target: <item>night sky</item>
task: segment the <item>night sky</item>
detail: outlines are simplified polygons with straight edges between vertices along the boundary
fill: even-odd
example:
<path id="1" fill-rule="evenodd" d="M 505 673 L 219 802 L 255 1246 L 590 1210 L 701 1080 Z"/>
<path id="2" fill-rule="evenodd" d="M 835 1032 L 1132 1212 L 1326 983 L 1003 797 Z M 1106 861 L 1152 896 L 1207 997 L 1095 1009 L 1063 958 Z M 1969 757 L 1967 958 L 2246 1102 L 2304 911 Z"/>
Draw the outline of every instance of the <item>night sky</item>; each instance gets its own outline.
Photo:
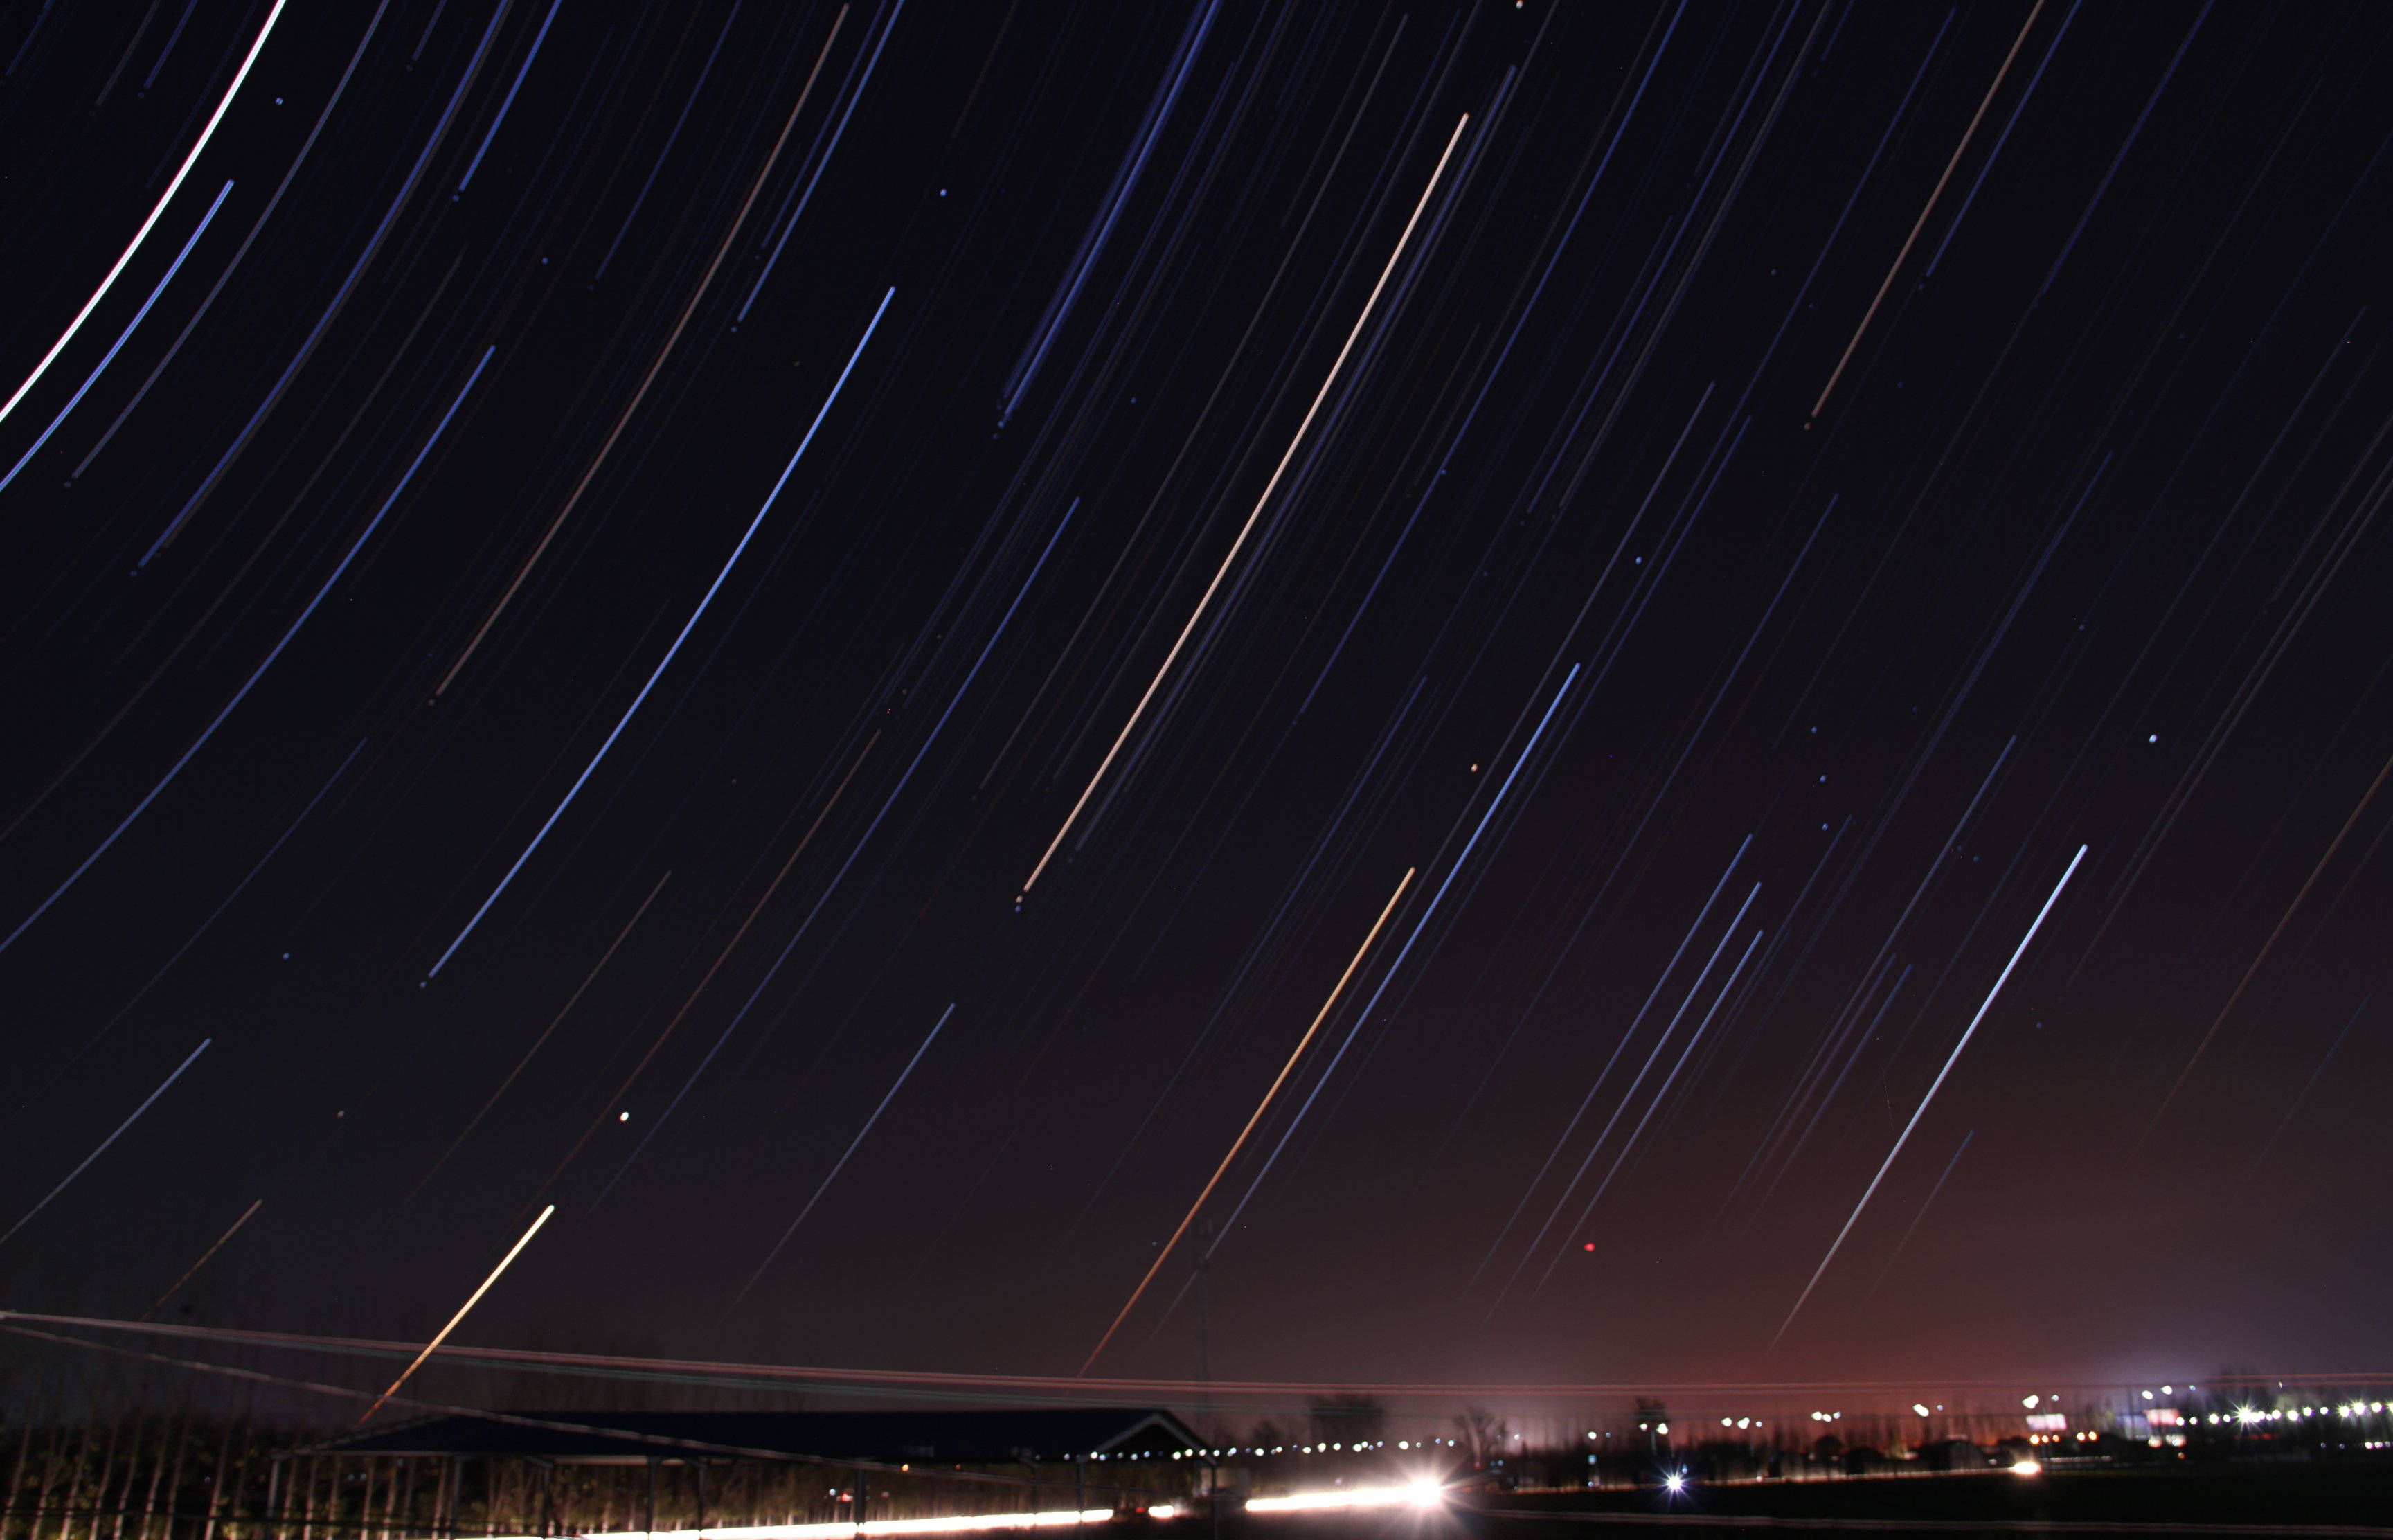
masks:
<path id="1" fill-rule="evenodd" d="M 2379 6 L 1758 4 L 1634 7 L 489 0 L 20 2 L 0 18 L 0 446 L 7 752 L 0 755 L 1 1304 L 129 1318 L 260 1205 L 161 1313 L 212 1325 L 426 1339 L 548 1203 L 557 1207 L 459 1340 L 961 1371 L 1073 1374 L 1254 1123 L 1092 1373 L 1193 1376 L 1203 1253 L 1212 1374 L 1327 1381 L 2084 1377 L 2381 1367 L 2387 1352 L 2387 957 L 2393 454 L 2393 13 Z"/>

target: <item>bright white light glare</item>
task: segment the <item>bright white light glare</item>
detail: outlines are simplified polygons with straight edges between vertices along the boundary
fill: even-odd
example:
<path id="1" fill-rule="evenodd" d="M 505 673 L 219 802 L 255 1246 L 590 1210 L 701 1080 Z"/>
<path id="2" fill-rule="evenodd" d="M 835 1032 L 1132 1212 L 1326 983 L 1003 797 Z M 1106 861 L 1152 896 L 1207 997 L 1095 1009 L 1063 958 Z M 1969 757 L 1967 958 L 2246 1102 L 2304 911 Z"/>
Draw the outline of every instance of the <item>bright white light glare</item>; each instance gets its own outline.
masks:
<path id="1" fill-rule="evenodd" d="M 936 1533 L 991 1529 L 1039 1528 L 1110 1521 L 1115 1515 L 1110 1507 L 1078 1510 L 1063 1510 L 1010 1515 L 881 1520 L 867 1520 L 861 1527 L 866 1534 Z M 711 1529 L 710 1535 L 724 1536 L 733 1532 Z"/>
<path id="2" fill-rule="evenodd" d="M 2025 1408 L 2033 1411 L 2039 1403 L 2041 1397 L 2035 1394 L 2031 1394 L 2023 1398 L 2022 1403 Z"/>
<path id="3" fill-rule="evenodd" d="M 896 1520 L 869 1520 L 860 1526 L 852 1521 L 748 1526 L 709 1526 L 702 1531 L 622 1532 L 584 1536 L 582 1540 L 849 1540 L 859 1533 L 866 1535 L 937 1534 L 1064 1527 L 1112 1521 L 1116 1514 L 1110 1507 Z M 1166 1506 L 1148 1508 L 1155 1517 L 1169 1517 L 1171 1510 Z"/>
<path id="4" fill-rule="evenodd" d="M 2012 1474 L 2024 1477 L 2033 1477 L 2041 1474 L 2041 1464 L 2034 1460 L 2020 1460 L 2014 1463 L 2010 1468 Z"/>
<path id="5" fill-rule="evenodd" d="M 1168 1520 L 1173 1517 L 1176 1511 L 1175 1506 L 1168 1503 L 1152 1505 L 1146 1510 L 1150 1518 L 1157 1520 Z"/>
<path id="6" fill-rule="evenodd" d="M 1924 1417 L 1930 1416 L 1929 1409 L 1925 1403 L 1914 1403 L 1913 1409 L 1917 1416 Z"/>
<path id="7" fill-rule="evenodd" d="M 1667 1491 L 1675 1494 L 1682 1493 L 1686 1485 L 1686 1476 L 1682 1473 L 1674 1471 L 1665 1477 L 1665 1485 Z"/>
<path id="8" fill-rule="evenodd" d="M 1286 1512 L 1346 1507 L 1375 1507 L 1405 1505 L 1428 1506 L 1442 1501 L 1443 1492 L 1434 1478 L 1422 1478 L 1406 1486 L 1321 1492 L 1250 1499 L 1245 1506 L 1248 1512 Z"/>

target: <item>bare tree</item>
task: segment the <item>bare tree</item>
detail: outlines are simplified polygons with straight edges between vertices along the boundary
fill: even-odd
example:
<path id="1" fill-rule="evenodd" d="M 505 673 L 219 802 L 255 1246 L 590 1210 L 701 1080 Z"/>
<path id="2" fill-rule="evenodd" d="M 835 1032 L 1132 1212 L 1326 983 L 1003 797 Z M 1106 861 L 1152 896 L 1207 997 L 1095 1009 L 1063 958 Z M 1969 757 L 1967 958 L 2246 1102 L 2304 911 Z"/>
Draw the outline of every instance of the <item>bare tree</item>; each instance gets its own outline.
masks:
<path id="1" fill-rule="evenodd" d="M 1489 1460 L 1502 1455 L 1511 1438 L 1509 1425 L 1502 1417 L 1478 1406 L 1467 1406 L 1453 1420 L 1458 1432 L 1458 1441 L 1475 1467 L 1484 1467 Z"/>

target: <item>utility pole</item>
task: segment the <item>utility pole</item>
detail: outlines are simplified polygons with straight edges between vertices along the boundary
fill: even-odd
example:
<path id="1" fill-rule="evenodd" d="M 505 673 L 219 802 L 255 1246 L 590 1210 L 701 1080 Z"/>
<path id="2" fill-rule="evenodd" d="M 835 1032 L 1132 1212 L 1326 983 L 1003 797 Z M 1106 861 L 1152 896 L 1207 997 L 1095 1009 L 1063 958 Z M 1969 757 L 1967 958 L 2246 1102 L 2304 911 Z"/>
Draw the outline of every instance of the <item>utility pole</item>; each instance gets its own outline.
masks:
<path id="1" fill-rule="evenodd" d="M 1197 1235 L 1200 1242 L 1196 1263 L 1197 1305 L 1196 1351 L 1198 1378 L 1200 1383 L 1199 1427 L 1207 1440 L 1215 1442 L 1216 1429 L 1210 1429 L 1210 1258 L 1211 1247 L 1212 1225 L 1210 1218 L 1200 1221 Z"/>
<path id="2" fill-rule="evenodd" d="M 1210 1445 L 1219 1445 L 1219 1430 L 1211 1426 L 1210 1386 L 1210 1259 L 1212 1246 L 1213 1226 L 1210 1218 L 1201 1221 L 1196 1234 L 1200 1242 L 1195 1265 L 1197 1299 L 1196 1348 L 1199 1386 L 1198 1430 Z M 1221 1488 L 1218 1458 L 1208 1456 L 1209 1488 L 1207 1506 L 1213 1540 L 1221 1540 Z"/>

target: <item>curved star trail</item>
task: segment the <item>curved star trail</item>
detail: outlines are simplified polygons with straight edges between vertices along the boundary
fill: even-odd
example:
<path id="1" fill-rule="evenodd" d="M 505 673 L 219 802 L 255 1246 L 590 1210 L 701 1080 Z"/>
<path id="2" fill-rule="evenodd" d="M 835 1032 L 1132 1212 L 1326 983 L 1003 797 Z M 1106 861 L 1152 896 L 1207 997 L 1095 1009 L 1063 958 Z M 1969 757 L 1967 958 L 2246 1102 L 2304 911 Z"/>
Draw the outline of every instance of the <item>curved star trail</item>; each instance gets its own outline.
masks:
<path id="1" fill-rule="evenodd" d="M 2082 1380 L 2382 1357 L 2384 1105 L 2393 720 L 2393 318 L 2380 271 L 2393 195 L 2393 14 L 2376 7 L 1781 4 L 1013 7 L 923 0 L 381 0 L 368 7 L 261 0 L 245 7 L 26 6 L 2 22 L 0 620 L 0 988 L 13 1073 L 0 1133 L 9 1310 L 111 1324 L 154 1310 L 239 1340 L 421 1344 L 517 1242 L 459 1339 L 609 1364 L 837 1364 L 975 1394 L 1077 1394 L 1075 1368 L 1144 1386 L 1991 1383 L 2031 1345 Z M 448 1343 L 393 1405 L 456 1401 Z"/>

